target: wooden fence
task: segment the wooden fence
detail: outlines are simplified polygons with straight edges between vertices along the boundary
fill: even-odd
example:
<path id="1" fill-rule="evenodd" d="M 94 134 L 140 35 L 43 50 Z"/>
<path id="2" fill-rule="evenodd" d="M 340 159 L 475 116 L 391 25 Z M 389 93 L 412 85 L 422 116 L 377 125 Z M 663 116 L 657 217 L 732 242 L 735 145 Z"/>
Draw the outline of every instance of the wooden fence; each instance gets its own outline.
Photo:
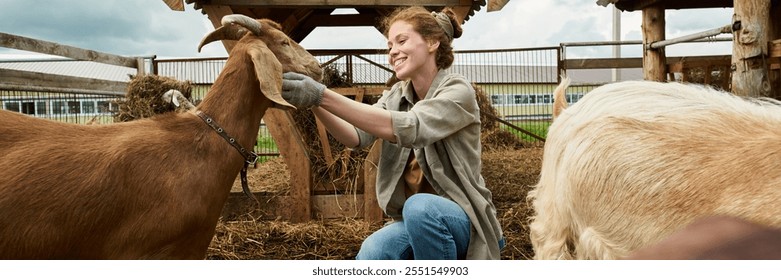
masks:
<path id="1" fill-rule="evenodd" d="M 105 80 L 35 72 L 7 69 L 0 69 L 0 90 L 19 91 L 51 92 L 97 94 L 124 96 L 127 86 L 127 82 Z M 21 36 L 0 32 L 0 47 L 2 47 L 70 58 L 77 60 L 89 61 L 137 69 L 137 75 L 145 74 L 144 58 L 138 57 L 128 57 L 99 52 Z"/>

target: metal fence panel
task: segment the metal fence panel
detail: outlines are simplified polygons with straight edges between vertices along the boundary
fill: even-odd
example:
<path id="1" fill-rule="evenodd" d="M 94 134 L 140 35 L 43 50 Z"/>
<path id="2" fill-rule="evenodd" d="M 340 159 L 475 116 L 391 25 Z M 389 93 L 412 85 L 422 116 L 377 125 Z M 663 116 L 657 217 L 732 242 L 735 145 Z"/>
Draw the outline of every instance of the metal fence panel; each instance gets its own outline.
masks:
<path id="1" fill-rule="evenodd" d="M 554 47 L 540 48 L 468 51 L 456 51 L 454 64 L 449 71 L 463 74 L 484 92 L 490 99 L 500 118 L 544 138 L 551 119 L 552 92 L 559 80 L 559 47 Z M 3 109 L 29 114 L 38 117 L 76 123 L 109 123 L 113 121 L 112 114 L 116 109 L 115 101 L 121 97 L 93 94 L 17 91 L 2 91 L 0 95 Z M 343 50 L 339 51 L 316 51 L 312 52 L 323 65 L 334 68 L 352 87 L 386 87 L 386 83 L 393 75 L 385 50 Z M 192 98 L 196 103 L 206 95 L 224 66 L 226 58 L 198 58 L 188 59 L 154 60 L 154 74 L 193 82 Z M 278 148 L 262 122 L 255 151 L 262 155 L 279 155 Z M 572 86 L 567 101 L 574 102 L 594 86 L 584 87 Z M 528 141 L 537 141 L 532 137 L 523 137 Z M 513 129 L 502 125 L 504 129 Z"/>

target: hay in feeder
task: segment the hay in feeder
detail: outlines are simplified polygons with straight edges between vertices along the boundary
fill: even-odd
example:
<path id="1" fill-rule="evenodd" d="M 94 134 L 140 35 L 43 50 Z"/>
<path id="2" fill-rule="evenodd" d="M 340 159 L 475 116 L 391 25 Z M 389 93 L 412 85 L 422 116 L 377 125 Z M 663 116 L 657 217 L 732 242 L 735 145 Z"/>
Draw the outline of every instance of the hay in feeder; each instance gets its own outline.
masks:
<path id="1" fill-rule="evenodd" d="M 174 105 L 163 101 L 161 97 L 165 92 L 171 89 L 175 89 L 179 91 L 189 100 L 191 97 L 192 86 L 190 81 L 180 81 L 173 78 L 155 75 L 131 76 L 131 80 L 128 84 L 128 88 L 126 96 L 115 101 L 119 108 L 114 113 L 114 122 L 125 122 L 143 118 L 147 118 L 155 115 L 173 111 L 176 109 Z"/>

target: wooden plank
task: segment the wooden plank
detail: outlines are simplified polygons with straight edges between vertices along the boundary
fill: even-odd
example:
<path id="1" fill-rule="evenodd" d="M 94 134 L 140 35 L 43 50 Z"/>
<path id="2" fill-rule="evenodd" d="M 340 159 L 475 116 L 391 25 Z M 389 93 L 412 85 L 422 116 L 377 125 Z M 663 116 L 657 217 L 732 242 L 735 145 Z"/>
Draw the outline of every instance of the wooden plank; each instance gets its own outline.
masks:
<path id="1" fill-rule="evenodd" d="M 768 51 L 770 57 L 781 57 L 781 39 L 777 39 L 770 42 L 769 43 Z"/>
<path id="2" fill-rule="evenodd" d="M 598 58 L 596 59 L 567 59 L 563 61 L 563 63 L 566 69 L 594 69 L 617 68 L 642 68 L 642 58 Z M 730 65 L 731 55 L 722 55 L 720 56 L 695 56 L 673 57 L 666 57 L 666 64 L 671 65 L 683 63 L 688 66 L 723 65 Z M 668 70 L 671 72 L 679 72 L 681 71 L 676 71 Z"/>
<path id="3" fill-rule="evenodd" d="M 508 0 L 489 0 L 487 6 L 488 4 L 487 11 L 490 12 L 499 11 L 510 1 Z"/>
<path id="4" fill-rule="evenodd" d="M 355 96 L 354 100 L 360 102 L 362 102 L 364 96 L 366 92 L 366 88 L 362 88 L 364 89 L 359 91 L 355 94 Z"/>
<path id="5" fill-rule="evenodd" d="M 347 195 L 318 195 L 312 196 L 312 202 L 313 216 L 316 218 L 326 219 L 339 218 L 359 218 L 363 217 L 363 211 L 364 199 L 363 195 L 349 194 Z"/>
<path id="6" fill-rule="evenodd" d="M 684 9 L 707 8 L 728 8 L 733 6 L 733 0 L 684 0 L 686 1 L 678 0 L 621 0 L 615 3 L 616 7 L 623 11 L 634 11 L 641 10 L 651 5 L 662 4 L 667 9 Z"/>
<path id="7" fill-rule="evenodd" d="M 76 94 L 89 94 L 104 95 L 112 97 L 124 97 L 126 93 L 124 92 L 120 92 L 99 90 L 77 89 L 71 88 L 67 88 L 47 87 L 26 85 L 10 84 L 5 84 L 0 81 L 0 90 L 11 91 L 25 91 L 40 92 Z"/>
<path id="8" fill-rule="evenodd" d="M 313 15 L 307 18 L 304 25 L 307 25 L 315 27 L 323 27 L 366 26 L 374 26 L 378 21 L 378 14 L 345 14 L 343 15 Z"/>
<path id="9" fill-rule="evenodd" d="M 185 9 L 184 5 L 183 0 L 163 0 L 168 7 L 172 10 L 177 11 L 184 11 Z"/>
<path id="10" fill-rule="evenodd" d="M 641 68 L 643 64 L 642 58 L 601 58 L 597 59 L 568 59 L 564 60 L 564 66 L 568 69 L 590 69 L 613 68 Z"/>
<path id="11" fill-rule="evenodd" d="M 93 91 L 99 91 L 118 94 L 125 94 L 127 87 L 127 82 L 102 80 L 96 79 L 68 76 L 53 74 L 24 71 L 8 69 L 0 69 L 0 75 L 4 84 L 28 86 L 52 88 L 75 89 L 83 89 Z"/>
<path id="12" fill-rule="evenodd" d="M 132 58 L 94 51 L 35 39 L 0 32 L 0 47 L 3 47 L 40 53 L 66 57 L 79 60 L 92 61 L 107 64 L 127 67 L 132 68 L 138 68 L 136 58 Z"/>
<path id="13" fill-rule="evenodd" d="M 318 131 L 318 135 L 326 164 L 330 166 L 334 163 L 334 159 L 332 153 L 332 152 L 328 138 L 326 129 L 324 125 L 320 119 L 315 115 L 316 126 Z"/>
<path id="14" fill-rule="evenodd" d="M 343 8 L 366 7 L 388 6 L 392 7 L 401 6 L 425 6 L 434 7 L 457 6 L 461 5 L 462 0 L 442 0 L 438 1 L 428 0 L 368 0 L 364 1 L 360 0 L 268 0 L 264 1 L 250 0 L 212 0 L 207 2 L 212 5 L 237 6 L 262 7 L 267 8 L 277 8 L 286 7 L 305 6 L 309 8 Z"/>
<path id="15" fill-rule="evenodd" d="M 381 140 L 375 140 L 375 142 L 364 160 L 363 188 L 364 188 L 363 194 L 364 200 L 364 219 L 370 222 L 379 222 L 383 220 L 384 214 L 379 205 L 376 194 L 376 177 L 378 169 L 378 165 L 381 152 Z"/>
<path id="16" fill-rule="evenodd" d="M 355 96 L 359 94 L 374 96 L 375 95 L 381 95 L 388 88 L 380 87 L 369 87 L 365 88 L 353 87 L 341 87 L 337 88 L 329 88 L 333 91 L 345 96 Z"/>

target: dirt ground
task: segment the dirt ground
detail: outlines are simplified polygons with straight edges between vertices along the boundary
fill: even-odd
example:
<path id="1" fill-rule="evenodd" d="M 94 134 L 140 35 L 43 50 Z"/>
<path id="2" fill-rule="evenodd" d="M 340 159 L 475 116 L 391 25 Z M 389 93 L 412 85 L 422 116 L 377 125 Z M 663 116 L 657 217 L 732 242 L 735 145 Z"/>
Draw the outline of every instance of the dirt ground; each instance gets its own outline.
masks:
<path id="1" fill-rule="evenodd" d="M 252 217 L 245 217 L 235 220 L 218 222 L 216 233 L 207 253 L 207 259 L 235 259 L 320 260 L 335 260 L 354 259 L 364 238 L 383 225 L 376 223 L 369 223 L 359 219 L 347 219 L 317 220 L 304 223 L 291 223 L 280 220 L 265 220 Z M 483 152 L 483 176 L 493 195 L 494 201 L 507 243 L 501 254 L 501 259 L 516 260 L 531 259 L 532 253 L 525 221 L 530 214 L 525 198 L 530 186 L 536 183 L 539 173 L 543 148 L 537 146 L 524 148 L 510 147 L 491 148 Z M 274 159 L 249 170 L 248 179 L 253 191 L 284 191 L 289 188 L 289 173 L 282 159 Z M 238 179 L 232 191 L 240 193 L 241 189 Z"/>

